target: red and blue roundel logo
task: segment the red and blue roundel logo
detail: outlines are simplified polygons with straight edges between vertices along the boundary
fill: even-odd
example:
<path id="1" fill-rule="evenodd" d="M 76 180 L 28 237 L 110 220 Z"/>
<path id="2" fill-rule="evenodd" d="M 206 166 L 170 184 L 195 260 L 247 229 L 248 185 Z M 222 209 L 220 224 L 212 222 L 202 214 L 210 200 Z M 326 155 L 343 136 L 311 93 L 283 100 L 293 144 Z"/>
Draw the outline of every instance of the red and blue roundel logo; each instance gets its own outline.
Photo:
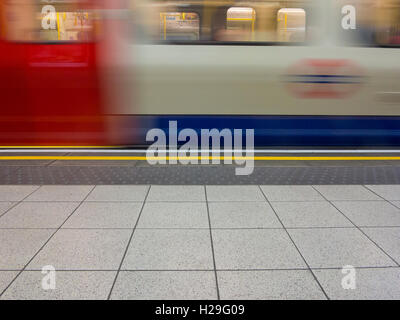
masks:
<path id="1" fill-rule="evenodd" d="M 306 59 L 298 62 L 290 68 L 286 78 L 287 88 L 296 96 L 302 98 L 331 98 L 333 99 L 346 98 L 357 92 L 363 84 L 364 76 L 363 70 L 351 60 L 339 59 Z"/>

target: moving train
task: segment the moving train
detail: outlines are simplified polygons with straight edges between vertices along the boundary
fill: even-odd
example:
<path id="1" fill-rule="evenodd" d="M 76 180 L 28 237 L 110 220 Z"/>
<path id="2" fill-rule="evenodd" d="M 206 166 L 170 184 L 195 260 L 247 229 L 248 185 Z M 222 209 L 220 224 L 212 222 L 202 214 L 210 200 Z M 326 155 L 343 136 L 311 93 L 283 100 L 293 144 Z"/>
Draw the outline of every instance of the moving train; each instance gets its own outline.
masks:
<path id="1" fill-rule="evenodd" d="M 142 146 L 149 144 L 145 134 L 153 128 L 167 129 L 170 121 L 177 121 L 180 128 L 205 129 L 254 129 L 256 147 L 286 146 L 400 146 L 400 0 L 325 0 L 270 0 L 244 1 L 222 0 L 137 0 L 128 2 L 115 0 L 46 1 L 34 0 L 2 0 L 0 10 L 0 90 L 2 106 L 0 110 L 0 145 L 5 146 Z"/>

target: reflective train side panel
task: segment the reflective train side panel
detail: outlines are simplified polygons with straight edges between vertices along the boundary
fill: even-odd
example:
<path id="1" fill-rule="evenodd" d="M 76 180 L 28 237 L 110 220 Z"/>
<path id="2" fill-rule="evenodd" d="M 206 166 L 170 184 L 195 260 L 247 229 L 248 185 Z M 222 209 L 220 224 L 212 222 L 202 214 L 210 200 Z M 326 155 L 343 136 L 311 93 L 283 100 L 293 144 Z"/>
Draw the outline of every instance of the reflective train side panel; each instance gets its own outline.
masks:
<path id="1" fill-rule="evenodd" d="M 0 112 L 0 146 L 15 145 L 29 146 L 34 145 L 104 145 L 105 124 L 102 116 L 103 110 L 99 78 L 97 67 L 97 42 L 93 40 L 95 19 L 92 14 L 97 7 L 94 1 L 71 1 L 67 3 L 59 2 L 50 4 L 39 1 L 0 1 L 1 11 L 2 32 L 0 42 L 0 93 L 2 106 Z"/>
<path id="2" fill-rule="evenodd" d="M 400 18 L 400 1 L 374 1 L 377 14 L 371 29 L 370 12 L 361 6 L 358 18 L 358 30 L 343 29 L 342 1 L 327 1 L 323 4 L 312 1 L 289 1 L 271 2 L 266 1 L 264 7 L 259 5 L 251 7 L 251 3 L 221 2 L 218 8 L 213 7 L 214 14 L 210 14 L 204 7 L 199 10 L 195 3 L 181 7 L 173 3 L 160 5 L 152 16 L 184 13 L 199 14 L 200 38 L 196 41 L 177 40 L 177 33 L 168 41 L 170 26 L 160 19 L 160 27 L 147 26 L 152 37 L 161 39 L 155 43 L 137 44 L 130 46 L 135 60 L 137 93 L 136 106 L 145 128 L 149 126 L 168 128 L 168 120 L 178 120 L 178 125 L 184 128 L 254 128 L 256 132 L 256 142 L 257 146 L 282 145 L 380 146 L 400 145 L 400 49 L 398 45 Z M 354 35 L 367 38 L 366 33 L 375 31 L 375 42 L 365 40 L 361 43 L 352 42 Z M 262 18 L 277 17 L 272 30 L 258 21 Z M 224 34 L 216 32 L 207 38 L 207 32 L 216 25 L 225 30 Z M 236 19 L 228 16 L 233 7 L 240 13 Z M 129 108 L 118 112 L 127 115 L 133 115 Z M 391 19 L 386 15 L 389 11 L 395 14 Z M 187 27 L 181 17 L 180 25 Z M 212 21 L 208 26 L 204 20 Z"/>

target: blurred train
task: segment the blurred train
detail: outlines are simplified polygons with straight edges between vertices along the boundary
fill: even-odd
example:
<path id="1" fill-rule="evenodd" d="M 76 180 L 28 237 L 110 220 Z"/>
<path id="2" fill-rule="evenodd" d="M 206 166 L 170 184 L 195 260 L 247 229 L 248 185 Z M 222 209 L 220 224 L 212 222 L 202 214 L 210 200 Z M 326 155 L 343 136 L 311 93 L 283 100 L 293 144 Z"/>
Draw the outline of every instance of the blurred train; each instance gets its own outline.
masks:
<path id="1" fill-rule="evenodd" d="M 255 146 L 400 146 L 400 0 L 282 0 L 235 1 L 231 0 L 134 0 L 63 0 L 48 1 L 34 0 L 1 0 L 0 13 L 0 144 L 4 146 L 142 146 L 148 144 L 145 133 L 152 128 L 168 128 L 169 120 L 177 120 L 179 128 L 255 129 Z"/>

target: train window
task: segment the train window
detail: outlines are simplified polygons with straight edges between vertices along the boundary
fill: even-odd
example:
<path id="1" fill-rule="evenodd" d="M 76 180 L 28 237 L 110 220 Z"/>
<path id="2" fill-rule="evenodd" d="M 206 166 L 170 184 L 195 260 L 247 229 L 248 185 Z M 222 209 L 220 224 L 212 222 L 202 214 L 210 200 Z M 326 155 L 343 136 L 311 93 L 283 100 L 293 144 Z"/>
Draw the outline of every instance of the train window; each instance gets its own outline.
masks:
<path id="1" fill-rule="evenodd" d="M 82 41 L 90 41 L 92 37 L 93 25 L 93 17 L 92 13 L 86 12 L 55 12 L 54 18 L 47 13 L 42 13 L 40 16 L 41 21 L 45 24 L 47 22 L 44 20 L 48 19 L 48 23 L 52 23 L 52 19 L 54 19 L 55 29 L 44 29 L 40 30 L 39 38 L 42 40 Z"/>
<path id="2" fill-rule="evenodd" d="M 400 47 L 400 0 L 379 0 L 381 1 L 369 0 L 358 1 L 352 0 L 337 0 L 337 8 L 333 23 L 336 27 L 336 40 L 339 44 L 353 46 L 383 46 Z"/>
<path id="3" fill-rule="evenodd" d="M 244 41 L 250 41 L 255 39 L 255 31 L 256 13 L 253 8 L 245 7 L 232 7 L 227 10 L 227 25 L 226 29 L 228 34 L 230 34 L 232 39 Z"/>
<path id="4" fill-rule="evenodd" d="M 392 0 L 390 1 L 382 1 L 376 8 L 374 15 L 374 25 L 372 26 L 373 32 L 373 38 L 377 45 L 400 47 L 400 0 Z"/>
<path id="5" fill-rule="evenodd" d="M 294 8 L 283 8 L 278 11 L 277 16 L 277 20 L 278 24 L 277 29 L 277 35 L 278 41 L 289 42 L 301 42 L 305 41 L 306 21 L 306 14 L 304 9 Z"/>
<path id="6" fill-rule="evenodd" d="M 160 12 L 160 40 L 199 40 L 200 34 L 200 28 L 199 24 L 200 22 L 198 14 L 193 12 Z"/>
<path id="7" fill-rule="evenodd" d="M 233 2 L 228 0 L 210 1 L 186 0 L 177 1 L 161 0 L 135 0 L 134 10 L 135 14 L 135 39 L 148 43 L 154 42 L 169 43 L 221 44 L 238 43 L 242 45 L 255 43 L 268 45 L 273 43 L 282 42 L 302 43 L 308 41 L 310 36 L 314 37 L 320 30 L 316 4 L 317 0 L 257 0 L 243 1 L 237 0 Z"/>
<path id="8" fill-rule="evenodd" d="M 304 42 L 306 38 L 306 13 L 304 9 L 300 8 L 279 8 L 272 5 L 268 6 L 259 6 L 255 4 L 256 9 L 248 7 L 232 7 L 227 10 L 227 21 L 226 30 L 219 32 L 218 41 L 252 41 L 275 42 Z M 277 12 L 275 17 L 273 15 Z"/>
<path id="9" fill-rule="evenodd" d="M 65 41 L 86 42 L 95 40 L 98 36 L 98 26 L 99 22 L 98 13 L 91 8 L 85 9 L 81 8 L 79 1 L 57 1 L 52 2 L 37 0 L 8 0 L 5 6 L 6 22 L 6 39 L 10 41 L 23 41 L 42 42 Z"/>

